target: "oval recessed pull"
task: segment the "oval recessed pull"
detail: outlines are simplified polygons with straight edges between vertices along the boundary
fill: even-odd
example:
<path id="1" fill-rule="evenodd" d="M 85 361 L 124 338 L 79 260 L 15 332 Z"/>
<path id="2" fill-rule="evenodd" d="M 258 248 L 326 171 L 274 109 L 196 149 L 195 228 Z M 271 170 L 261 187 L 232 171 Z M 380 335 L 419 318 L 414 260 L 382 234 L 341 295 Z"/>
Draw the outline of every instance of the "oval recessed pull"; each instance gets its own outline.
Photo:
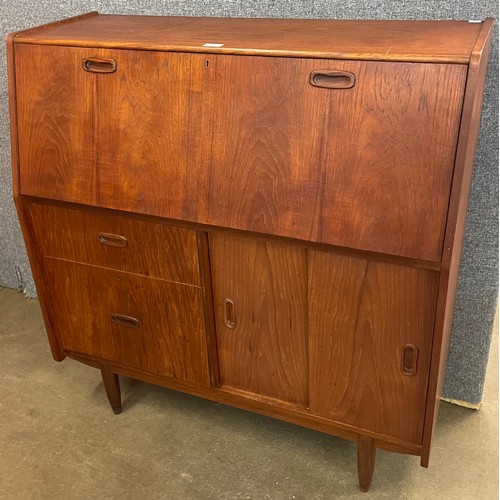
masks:
<path id="1" fill-rule="evenodd" d="M 98 241 L 102 244 L 107 246 L 118 247 L 126 247 L 128 243 L 126 238 L 123 236 L 106 233 L 100 233 L 98 237 Z"/>
<path id="2" fill-rule="evenodd" d="M 234 329 L 236 325 L 235 311 L 234 307 L 234 303 L 231 299 L 227 298 L 224 301 L 223 305 L 224 311 L 224 322 L 227 328 Z"/>
<path id="3" fill-rule="evenodd" d="M 138 328 L 140 327 L 140 323 L 139 319 L 130 316 L 114 313 L 112 315 L 111 313 L 111 318 L 112 322 L 121 326 L 123 326 L 133 328 Z"/>
<path id="4" fill-rule="evenodd" d="M 83 70 L 94 73 L 112 73 L 116 71 L 116 60 L 108 58 L 90 57 L 82 59 Z"/>
<path id="5" fill-rule="evenodd" d="M 335 89 L 347 89 L 352 88 L 355 84 L 355 76 L 353 73 L 345 71 L 317 70 L 310 73 L 310 81 L 311 85 L 322 88 Z"/>
<path id="6" fill-rule="evenodd" d="M 402 373 L 408 376 L 414 376 L 417 372 L 418 355 L 419 353 L 418 349 L 415 345 L 411 344 L 407 344 L 403 346 L 402 353 Z"/>

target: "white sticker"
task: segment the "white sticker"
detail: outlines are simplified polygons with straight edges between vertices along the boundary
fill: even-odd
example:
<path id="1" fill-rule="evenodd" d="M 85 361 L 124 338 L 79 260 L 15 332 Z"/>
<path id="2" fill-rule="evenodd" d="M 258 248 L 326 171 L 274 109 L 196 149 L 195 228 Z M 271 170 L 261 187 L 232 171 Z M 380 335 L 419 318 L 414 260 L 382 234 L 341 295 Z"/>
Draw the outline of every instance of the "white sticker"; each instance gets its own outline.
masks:
<path id="1" fill-rule="evenodd" d="M 480 23 L 483 21 L 479 20 L 468 20 L 469 23 Z"/>
<path id="2" fill-rule="evenodd" d="M 224 46 L 224 44 L 220 43 L 207 43 L 203 44 L 204 47 L 208 47 L 219 48 Z"/>

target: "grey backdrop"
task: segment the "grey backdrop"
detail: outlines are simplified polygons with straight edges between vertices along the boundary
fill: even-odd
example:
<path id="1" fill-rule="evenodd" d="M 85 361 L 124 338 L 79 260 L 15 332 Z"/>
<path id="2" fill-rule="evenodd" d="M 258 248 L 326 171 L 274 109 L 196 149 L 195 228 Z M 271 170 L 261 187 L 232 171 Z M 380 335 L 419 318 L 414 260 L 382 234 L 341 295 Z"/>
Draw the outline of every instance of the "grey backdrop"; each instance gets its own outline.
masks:
<path id="1" fill-rule="evenodd" d="M 498 30 L 496 27 L 490 65 L 471 197 L 453 328 L 453 334 L 444 392 L 447 397 L 477 404 L 481 399 L 497 297 L 498 267 Z M 471 19 L 498 18 L 498 0 L 425 1 L 421 0 L 386 2 L 379 0 L 312 0 L 304 1 L 202 0 L 184 1 L 178 0 L 126 1 L 72 0 L 68 1 L 32 0 L 1 0 L 0 27 L 3 40 L 7 33 L 93 10 L 103 13 L 240 17 L 263 17 L 391 19 Z M 19 272 L 27 295 L 31 297 L 36 294 L 12 199 L 5 51 L 3 42 L 0 58 L 0 284 L 15 288 L 19 286 L 16 267 Z"/>

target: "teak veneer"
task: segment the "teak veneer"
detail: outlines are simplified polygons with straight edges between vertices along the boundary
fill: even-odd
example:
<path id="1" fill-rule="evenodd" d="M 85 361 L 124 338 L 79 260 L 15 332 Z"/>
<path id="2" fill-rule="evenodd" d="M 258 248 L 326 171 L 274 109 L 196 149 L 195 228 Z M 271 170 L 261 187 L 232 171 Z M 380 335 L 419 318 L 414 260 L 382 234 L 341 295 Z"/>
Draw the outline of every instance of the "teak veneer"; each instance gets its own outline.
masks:
<path id="1" fill-rule="evenodd" d="M 421 465 L 427 467 L 446 361 L 466 213 L 493 22 L 240 19 L 120 16 L 91 13 L 9 35 L 7 39 L 14 195 L 54 359 L 70 357 L 101 370 L 105 390 L 114 413 L 122 411 L 118 373 L 357 441 L 359 486 L 366 492 L 372 480 L 376 448 L 421 456 Z"/>

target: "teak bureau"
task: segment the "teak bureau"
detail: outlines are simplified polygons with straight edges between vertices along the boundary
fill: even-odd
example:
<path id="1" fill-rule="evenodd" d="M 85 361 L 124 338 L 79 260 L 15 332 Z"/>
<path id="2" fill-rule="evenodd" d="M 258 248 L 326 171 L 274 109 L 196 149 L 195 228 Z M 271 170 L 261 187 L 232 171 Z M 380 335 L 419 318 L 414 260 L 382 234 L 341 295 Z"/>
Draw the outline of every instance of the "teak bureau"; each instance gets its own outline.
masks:
<path id="1" fill-rule="evenodd" d="M 115 16 L 92 13 L 10 35 L 8 46 L 14 193 L 54 359 L 70 357 L 100 369 L 113 411 L 121 411 L 117 373 L 253 411 L 355 441 L 358 445 L 358 469 L 361 490 L 369 489 L 377 448 L 418 455 L 427 467 L 446 358 L 464 226 L 493 22 L 285 20 Z"/>

